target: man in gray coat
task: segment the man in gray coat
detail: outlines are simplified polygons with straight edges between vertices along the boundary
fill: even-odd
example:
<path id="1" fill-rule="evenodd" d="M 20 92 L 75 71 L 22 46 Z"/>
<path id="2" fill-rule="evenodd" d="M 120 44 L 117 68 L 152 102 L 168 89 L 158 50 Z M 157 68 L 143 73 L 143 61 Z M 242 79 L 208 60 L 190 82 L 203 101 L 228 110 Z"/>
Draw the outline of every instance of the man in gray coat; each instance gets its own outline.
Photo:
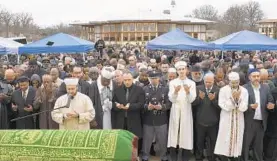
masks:
<path id="1" fill-rule="evenodd" d="M 248 73 L 250 82 L 244 86 L 248 90 L 249 96 L 249 103 L 248 110 L 244 113 L 245 121 L 245 127 L 243 143 L 242 158 L 243 161 L 249 161 L 249 154 L 250 146 L 253 145 L 254 157 L 254 161 L 263 161 L 263 143 L 264 133 L 266 129 L 267 125 L 268 112 L 272 111 L 274 108 L 274 100 L 272 95 L 268 86 L 260 83 L 260 72 L 256 69 L 250 69 Z"/>

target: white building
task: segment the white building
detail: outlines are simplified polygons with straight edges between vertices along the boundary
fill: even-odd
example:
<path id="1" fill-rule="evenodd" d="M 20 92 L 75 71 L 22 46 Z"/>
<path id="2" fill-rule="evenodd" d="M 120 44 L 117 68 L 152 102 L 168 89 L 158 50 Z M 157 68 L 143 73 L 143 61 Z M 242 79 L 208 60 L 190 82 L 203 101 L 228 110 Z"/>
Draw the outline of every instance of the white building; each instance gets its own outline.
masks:
<path id="1" fill-rule="evenodd" d="M 276 39 L 277 37 L 277 19 L 265 19 L 263 20 L 262 20 L 258 22 L 259 26 L 259 33 L 262 34 L 263 34 L 272 38 Z"/>
<path id="2" fill-rule="evenodd" d="M 137 14 L 131 15 L 116 16 L 112 19 L 95 21 L 87 23 L 76 23 L 71 25 L 82 26 L 82 38 L 95 42 L 100 39 L 102 39 L 109 44 L 115 44 L 136 43 L 144 43 L 172 30 L 173 29 L 178 28 L 182 30 L 191 36 L 198 39 L 203 40 L 207 40 L 207 30 L 206 28 L 208 24 L 213 23 L 212 21 L 188 17 L 181 15 L 176 15 L 173 10 L 166 12 L 162 13 L 156 13 L 151 11 L 141 12 Z"/>

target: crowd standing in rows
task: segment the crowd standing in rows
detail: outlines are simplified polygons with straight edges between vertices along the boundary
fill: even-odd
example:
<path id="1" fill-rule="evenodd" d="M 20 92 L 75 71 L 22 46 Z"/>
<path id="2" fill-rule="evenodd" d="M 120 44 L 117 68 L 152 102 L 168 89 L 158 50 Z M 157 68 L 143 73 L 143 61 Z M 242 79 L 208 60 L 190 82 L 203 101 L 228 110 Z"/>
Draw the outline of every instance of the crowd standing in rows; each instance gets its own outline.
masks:
<path id="1" fill-rule="evenodd" d="M 87 55 L 85 62 L 81 56 L 63 54 L 57 55 L 25 57 L 19 65 L 7 62 L 2 62 L 0 74 L 0 129 L 9 129 L 123 129 L 134 133 L 139 139 L 138 153 L 142 161 L 148 161 L 152 148 L 162 161 L 170 160 L 175 161 L 188 161 L 193 155 L 197 161 L 202 161 L 206 156 L 209 161 L 219 159 L 223 161 L 234 160 L 275 161 L 277 157 L 277 113 L 275 109 L 277 96 L 277 61 L 275 53 L 243 53 L 229 52 L 223 56 L 212 53 L 194 52 L 189 53 L 179 52 L 150 52 L 148 56 L 142 54 L 137 50 L 129 51 L 124 50 L 107 52 L 102 59 L 98 59 L 93 55 Z M 11 123 L 11 119 L 26 116 L 40 111 L 56 109 L 61 108 L 50 112 L 46 112 L 34 117 L 25 118 Z"/>

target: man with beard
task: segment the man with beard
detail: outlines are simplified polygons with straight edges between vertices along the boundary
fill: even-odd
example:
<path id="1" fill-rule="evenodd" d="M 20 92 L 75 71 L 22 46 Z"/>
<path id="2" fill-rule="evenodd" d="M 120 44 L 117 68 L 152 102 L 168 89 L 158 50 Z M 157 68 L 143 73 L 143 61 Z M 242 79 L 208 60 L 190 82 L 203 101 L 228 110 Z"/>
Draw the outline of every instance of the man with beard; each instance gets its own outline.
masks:
<path id="1" fill-rule="evenodd" d="M 93 125 L 91 123 L 91 127 L 92 128 L 103 129 L 111 129 L 112 127 L 111 112 L 112 106 L 112 102 L 113 91 L 115 87 L 115 85 L 112 80 L 113 76 L 113 67 L 109 66 L 104 66 L 101 71 L 101 75 L 98 78 L 96 82 L 92 83 L 92 89 L 91 87 L 92 95 L 89 97 L 91 98 L 94 105 L 96 115 L 95 116 L 95 121 L 93 121 Z M 95 126 L 97 127 L 92 127 L 93 126 Z"/>
<path id="2" fill-rule="evenodd" d="M 249 161 L 249 156 L 250 146 L 253 146 L 254 154 L 254 160 L 259 161 L 263 160 L 263 144 L 264 132 L 266 131 L 268 115 L 268 112 L 273 111 L 274 107 L 275 107 L 273 97 L 268 86 L 260 83 L 260 72 L 256 68 L 250 69 L 248 74 L 249 76 L 250 82 L 244 86 L 248 90 L 249 96 L 249 103 L 248 110 L 244 113 L 245 121 L 245 126 L 243 146 L 242 161 Z"/>
<path id="3" fill-rule="evenodd" d="M 90 80 L 88 82 L 91 84 L 96 81 L 99 76 L 99 69 L 96 67 L 91 67 L 89 70 L 88 77 L 89 75 Z"/>
<path id="4" fill-rule="evenodd" d="M 81 79 L 82 78 L 84 73 L 83 72 L 83 68 L 79 66 L 74 66 L 76 67 L 73 67 L 72 77 L 75 78 L 77 78 L 79 80 L 78 85 L 78 92 L 80 92 L 88 96 L 90 96 L 91 88 L 90 84 L 87 82 Z M 59 97 L 67 93 L 66 86 L 64 82 L 63 82 L 60 87 L 58 92 L 57 97 Z"/>
<path id="5" fill-rule="evenodd" d="M 51 112 L 52 119 L 57 123 L 59 124 L 59 129 L 68 130 L 89 130 L 90 128 L 90 122 L 94 119 L 95 115 L 95 111 L 91 99 L 86 95 L 79 92 L 78 91 L 78 84 L 79 80 L 76 78 L 68 78 L 64 80 L 66 87 L 66 89 L 67 93 L 58 98 L 55 104 L 54 109 L 65 106 L 67 106 L 67 108 L 62 108 L 55 110 Z"/>
<path id="6" fill-rule="evenodd" d="M 218 104 L 221 109 L 219 125 L 219 129 L 217 138 L 216 143 L 214 154 L 220 155 L 222 161 L 228 161 L 228 157 L 233 161 L 238 161 L 241 155 L 243 139 L 245 138 L 243 136 L 245 124 L 244 119 L 244 113 L 248 107 L 248 94 L 247 90 L 243 87 L 239 85 L 240 81 L 239 74 L 235 72 L 231 72 L 228 76 L 229 81 L 229 85 L 222 87 L 219 92 Z"/>
<path id="7" fill-rule="evenodd" d="M 42 111 L 51 110 L 54 108 L 54 104 L 56 100 L 56 97 L 57 87 L 52 80 L 52 77 L 49 75 L 44 75 L 42 78 L 42 86 L 37 89 L 34 105 L 34 110 L 38 111 Z M 38 122 L 39 122 L 38 128 L 41 129 L 58 129 L 58 124 L 52 120 L 51 115 L 49 112 L 44 112 L 46 113 L 43 113 L 38 116 L 39 118 Z"/>
<path id="8" fill-rule="evenodd" d="M 149 83 L 148 76 L 148 72 L 147 68 L 141 67 L 139 71 L 139 76 L 134 81 L 135 84 L 141 87 L 144 87 L 148 85 Z"/>
<path id="9" fill-rule="evenodd" d="M 200 66 L 199 65 L 196 65 L 192 66 L 190 71 L 191 75 L 191 79 L 196 83 L 196 86 L 198 86 L 203 84 L 203 73 Z"/>
<path id="10" fill-rule="evenodd" d="M 8 84 L 4 82 L 3 75 L 4 74 L 0 72 L 0 129 L 9 129 L 10 124 L 9 119 L 10 119 L 9 116 L 11 112 L 10 110 L 9 112 L 11 96 L 13 91 L 12 87 Z"/>
<path id="11" fill-rule="evenodd" d="M 29 62 L 29 66 L 28 68 L 23 74 L 23 76 L 25 76 L 29 78 L 31 78 L 32 75 L 35 74 L 39 75 L 41 78 L 45 73 L 46 75 L 46 71 L 40 67 L 38 66 L 40 65 L 38 65 L 36 60 L 32 60 Z"/>

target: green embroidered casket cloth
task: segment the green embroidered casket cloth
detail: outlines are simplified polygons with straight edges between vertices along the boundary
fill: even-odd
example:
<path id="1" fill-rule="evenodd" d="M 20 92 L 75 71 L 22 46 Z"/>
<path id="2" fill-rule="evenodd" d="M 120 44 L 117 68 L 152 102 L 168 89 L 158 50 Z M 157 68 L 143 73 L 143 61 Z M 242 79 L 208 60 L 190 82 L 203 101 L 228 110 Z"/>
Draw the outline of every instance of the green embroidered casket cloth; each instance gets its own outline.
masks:
<path id="1" fill-rule="evenodd" d="M 120 130 L 78 130 L 80 131 L 68 130 L 0 130 L 0 161 L 131 161 L 136 160 L 137 152 L 137 137 L 128 131 Z"/>

